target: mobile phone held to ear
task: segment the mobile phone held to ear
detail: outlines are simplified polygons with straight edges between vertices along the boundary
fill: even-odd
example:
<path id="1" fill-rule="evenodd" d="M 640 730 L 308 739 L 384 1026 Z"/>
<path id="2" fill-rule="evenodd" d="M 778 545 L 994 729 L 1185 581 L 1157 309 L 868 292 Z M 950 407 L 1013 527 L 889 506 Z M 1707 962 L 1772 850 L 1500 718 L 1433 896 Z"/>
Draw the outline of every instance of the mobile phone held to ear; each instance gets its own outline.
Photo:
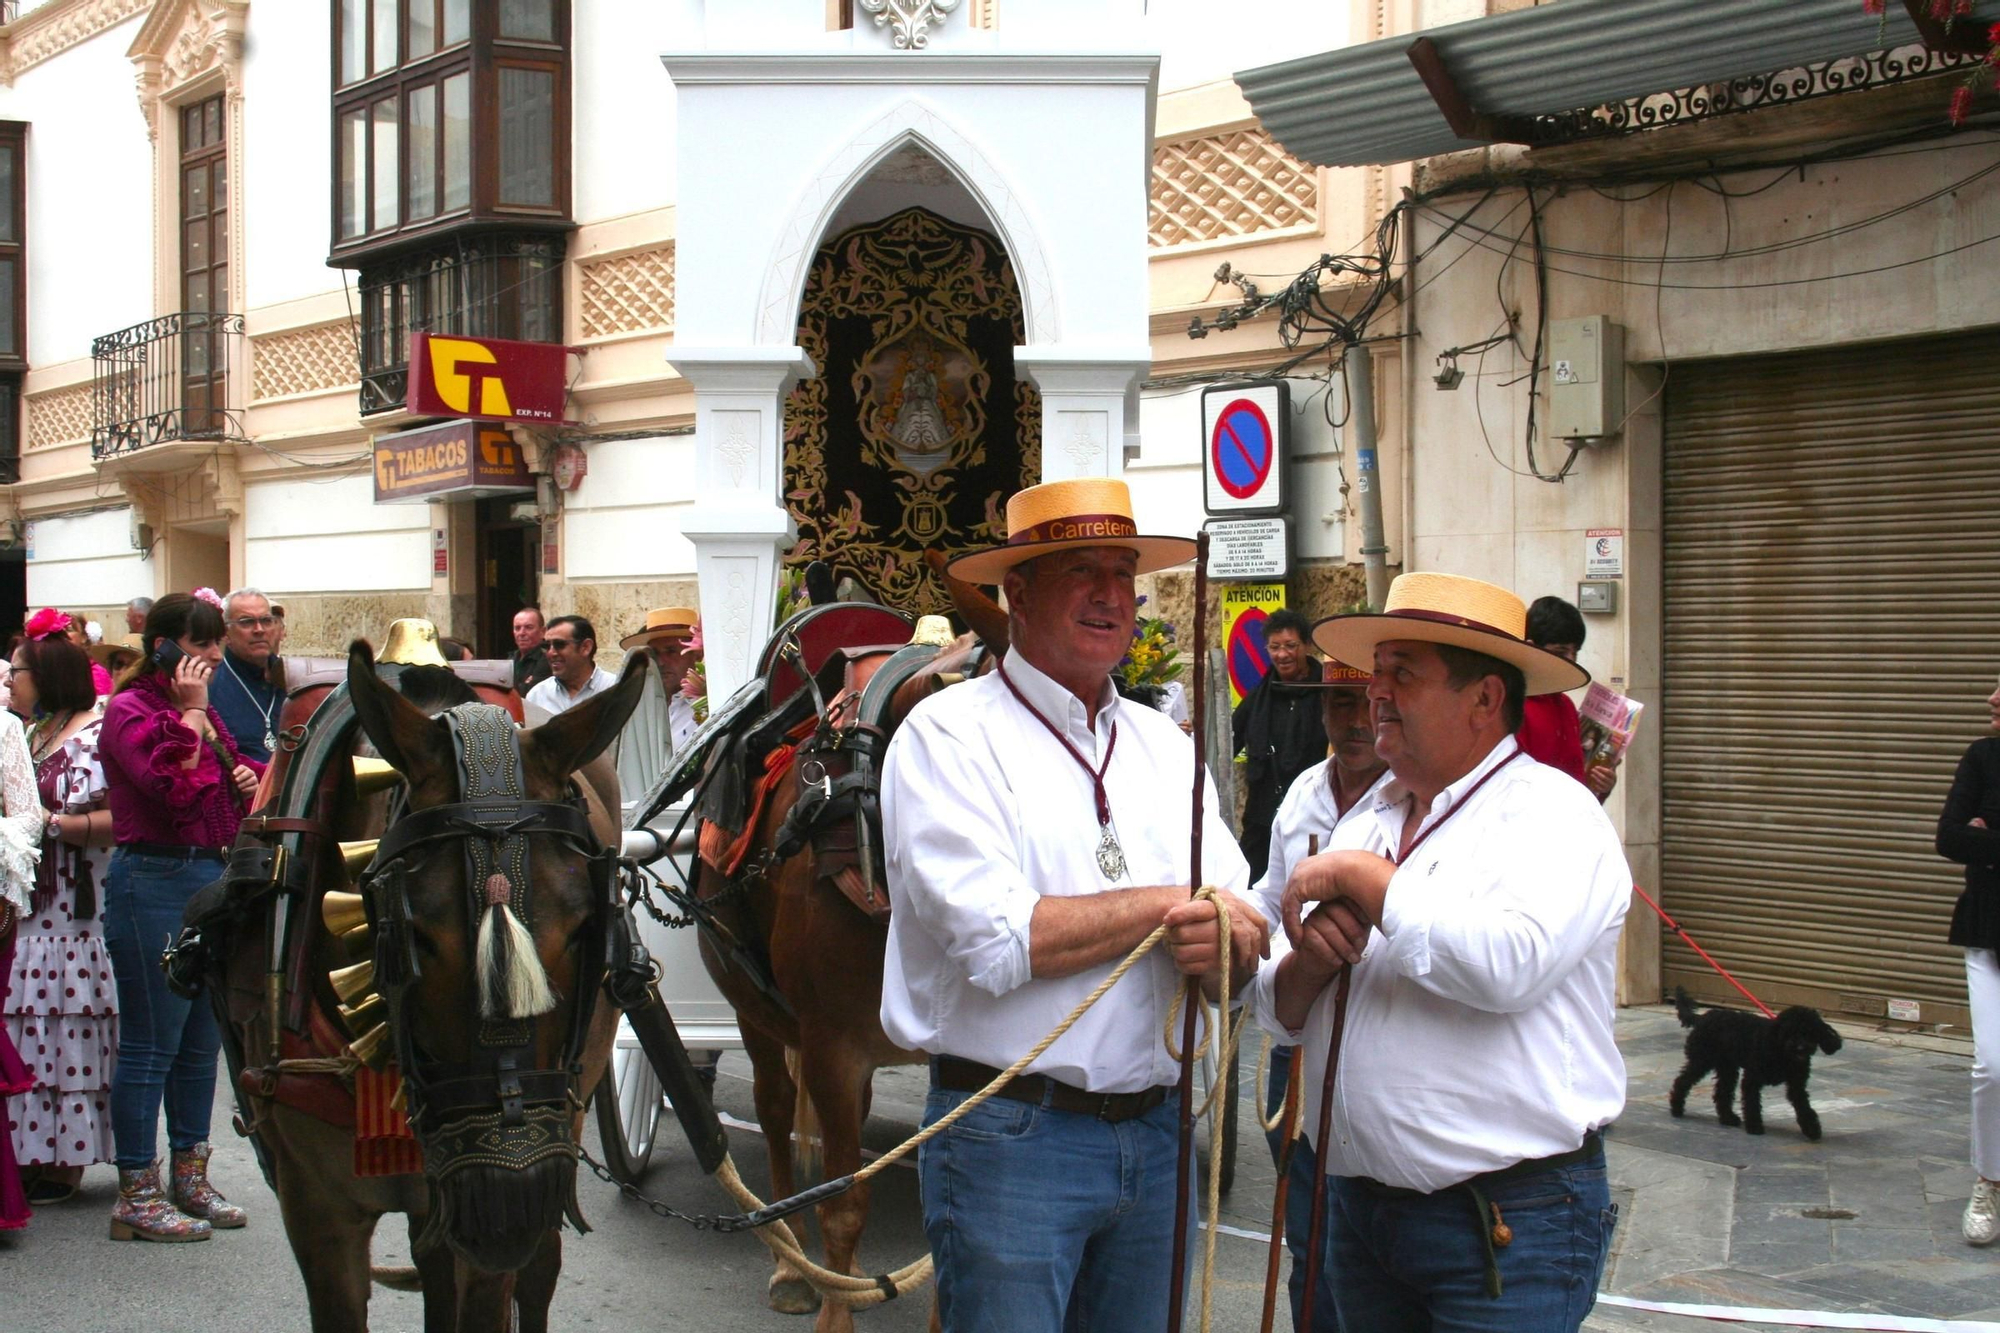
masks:
<path id="1" fill-rule="evenodd" d="M 151 659 L 155 666 L 170 676 L 174 674 L 176 666 L 187 655 L 176 642 L 170 639 L 162 638 L 155 647 Z"/>

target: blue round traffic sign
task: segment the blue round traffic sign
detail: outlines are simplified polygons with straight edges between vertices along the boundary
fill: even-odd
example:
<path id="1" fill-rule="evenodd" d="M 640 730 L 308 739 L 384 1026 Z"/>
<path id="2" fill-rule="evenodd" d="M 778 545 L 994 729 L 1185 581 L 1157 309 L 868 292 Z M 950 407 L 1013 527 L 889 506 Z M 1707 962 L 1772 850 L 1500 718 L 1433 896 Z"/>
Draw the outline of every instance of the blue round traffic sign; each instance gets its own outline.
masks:
<path id="1" fill-rule="evenodd" d="M 1258 686 L 1272 667 L 1265 644 L 1265 628 L 1267 613 L 1264 608 L 1252 606 L 1241 613 L 1230 628 L 1227 646 L 1227 662 L 1231 683 L 1238 696 L 1246 696 Z"/>
<path id="2" fill-rule="evenodd" d="M 1261 489 L 1270 475 L 1274 456 L 1274 435 L 1268 419 L 1256 402 L 1247 398 L 1238 398 L 1228 403 L 1217 417 L 1211 438 L 1211 462 L 1215 476 L 1225 492 L 1235 500 L 1249 499 Z"/>

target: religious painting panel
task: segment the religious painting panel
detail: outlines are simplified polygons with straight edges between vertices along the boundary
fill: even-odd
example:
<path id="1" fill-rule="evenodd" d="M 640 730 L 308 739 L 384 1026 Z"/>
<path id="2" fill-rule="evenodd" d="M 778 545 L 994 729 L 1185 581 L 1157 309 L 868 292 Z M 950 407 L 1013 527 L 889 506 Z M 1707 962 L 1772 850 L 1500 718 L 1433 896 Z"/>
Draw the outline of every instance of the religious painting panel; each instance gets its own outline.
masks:
<path id="1" fill-rule="evenodd" d="M 928 547 L 951 554 L 1005 540 L 1005 500 L 1040 479 L 1040 399 L 1031 382 L 1016 376 L 1012 350 L 1024 341 L 1020 292 L 1007 254 L 991 234 L 914 207 L 848 230 L 822 245 L 811 265 L 802 302 L 798 341 L 819 372 L 793 389 L 785 412 L 785 492 L 801 538 L 785 559 L 793 567 L 820 558 L 867 595 L 910 615 L 945 612 L 950 598 L 921 558 Z"/>

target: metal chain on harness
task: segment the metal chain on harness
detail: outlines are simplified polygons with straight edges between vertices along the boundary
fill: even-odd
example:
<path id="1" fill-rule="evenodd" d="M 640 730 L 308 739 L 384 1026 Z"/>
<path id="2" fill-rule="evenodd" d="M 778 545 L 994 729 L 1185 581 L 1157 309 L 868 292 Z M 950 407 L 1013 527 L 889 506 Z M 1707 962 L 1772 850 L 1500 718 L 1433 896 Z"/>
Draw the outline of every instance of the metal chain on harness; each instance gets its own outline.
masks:
<path id="1" fill-rule="evenodd" d="M 744 1216 L 706 1215 L 686 1213 L 645 1194 L 633 1184 L 619 1180 L 584 1148 L 578 1144 L 579 1157 L 599 1179 L 617 1188 L 622 1195 L 640 1204 L 662 1219 L 684 1222 L 697 1231 L 713 1231 L 719 1234 L 730 1234 L 748 1229 L 749 1221 Z"/>

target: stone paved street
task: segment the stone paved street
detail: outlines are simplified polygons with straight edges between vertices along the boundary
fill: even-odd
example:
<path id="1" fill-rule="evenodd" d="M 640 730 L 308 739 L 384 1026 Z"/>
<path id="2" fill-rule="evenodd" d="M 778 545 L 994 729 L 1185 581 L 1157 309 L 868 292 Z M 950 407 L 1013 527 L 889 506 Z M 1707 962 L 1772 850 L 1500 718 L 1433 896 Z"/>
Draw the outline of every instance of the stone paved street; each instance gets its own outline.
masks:
<path id="1" fill-rule="evenodd" d="M 1611 1174 L 1622 1216 L 1605 1291 L 1652 1300 L 1994 1321 L 2000 1331 L 2000 1249 L 1974 1251 L 1957 1234 L 1970 1177 L 1966 1162 L 1968 1043 L 1844 1025 L 1846 1048 L 1818 1062 L 1812 1087 L 1827 1133 L 1818 1145 L 1801 1138 L 1781 1097 L 1767 1102 L 1768 1134 L 1758 1139 L 1716 1124 L 1704 1084 L 1683 1121 L 1668 1117 L 1664 1093 L 1678 1065 L 1682 1032 L 1668 1009 L 1625 1010 L 1617 1030 L 1631 1070 L 1631 1103 L 1610 1139 Z M 131 1333 L 165 1327 L 256 1333 L 306 1328 L 301 1290 L 270 1196 L 220 1113 L 216 1177 L 253 1212 L 251 1228 L 192 1247 L 110 1246 L 103 1234 L 114 1183 L 108 1167 L 91 1170 L 79 1201 L 39 1211 L 30 1231 L 0 1239 L 0 1330 L 33 1328 L 51 1333 Z M 556 1329 L 804 1330 L 808 1324 L 769 1313 L 760 1299 L 769 1269 L 760 1245 L 661 1222 L 590 1177 L 579 1188 L 593 1235 L 567 1238 Z M 1261 1140 L 1246 1133 L 1223 1222 L 1240 1234 L 1220 1238 L 1214 1328 L 1256 1328 L 1273 1174 Z M 898 1265 L 921 1252 L 913 1172 L 896 1168 L 878 1182 L 863 1260 L 871 1271 Z M 669 1121 L 644 1182 L 647 1191 L 697 1212 L 728 1211 L 720 1190 L 700 1176 Z M 914 1069 L 881 1074 L 867 1140 L 877 1150 L 897 1142 L 917 1120 L 922 1075 Z M 1600 1305 L 1586 1326 L 1597 1333 L 1698 1333 L 1723 1324 Z M 399 1333 L 422 1326 L 416 1297 L 378 1290 L 372 1304 L 373 1328 Z M 927 1299 L 869 1311 L 859 1322 L 867 1333 L 916 1332 L 927 1327 Z M 733 1120 L 751 1119 L 747 1064 L 734 1055 L 724 1061 L 718 1099 Z M 760 1141 L 751 1129 L 731 1127 L 732 1145 L 753 1188 L 764 1188 Z M 393 1221 L 378 1235 L 378 1262 L 401 1262 L 408 1248 Z"/>

